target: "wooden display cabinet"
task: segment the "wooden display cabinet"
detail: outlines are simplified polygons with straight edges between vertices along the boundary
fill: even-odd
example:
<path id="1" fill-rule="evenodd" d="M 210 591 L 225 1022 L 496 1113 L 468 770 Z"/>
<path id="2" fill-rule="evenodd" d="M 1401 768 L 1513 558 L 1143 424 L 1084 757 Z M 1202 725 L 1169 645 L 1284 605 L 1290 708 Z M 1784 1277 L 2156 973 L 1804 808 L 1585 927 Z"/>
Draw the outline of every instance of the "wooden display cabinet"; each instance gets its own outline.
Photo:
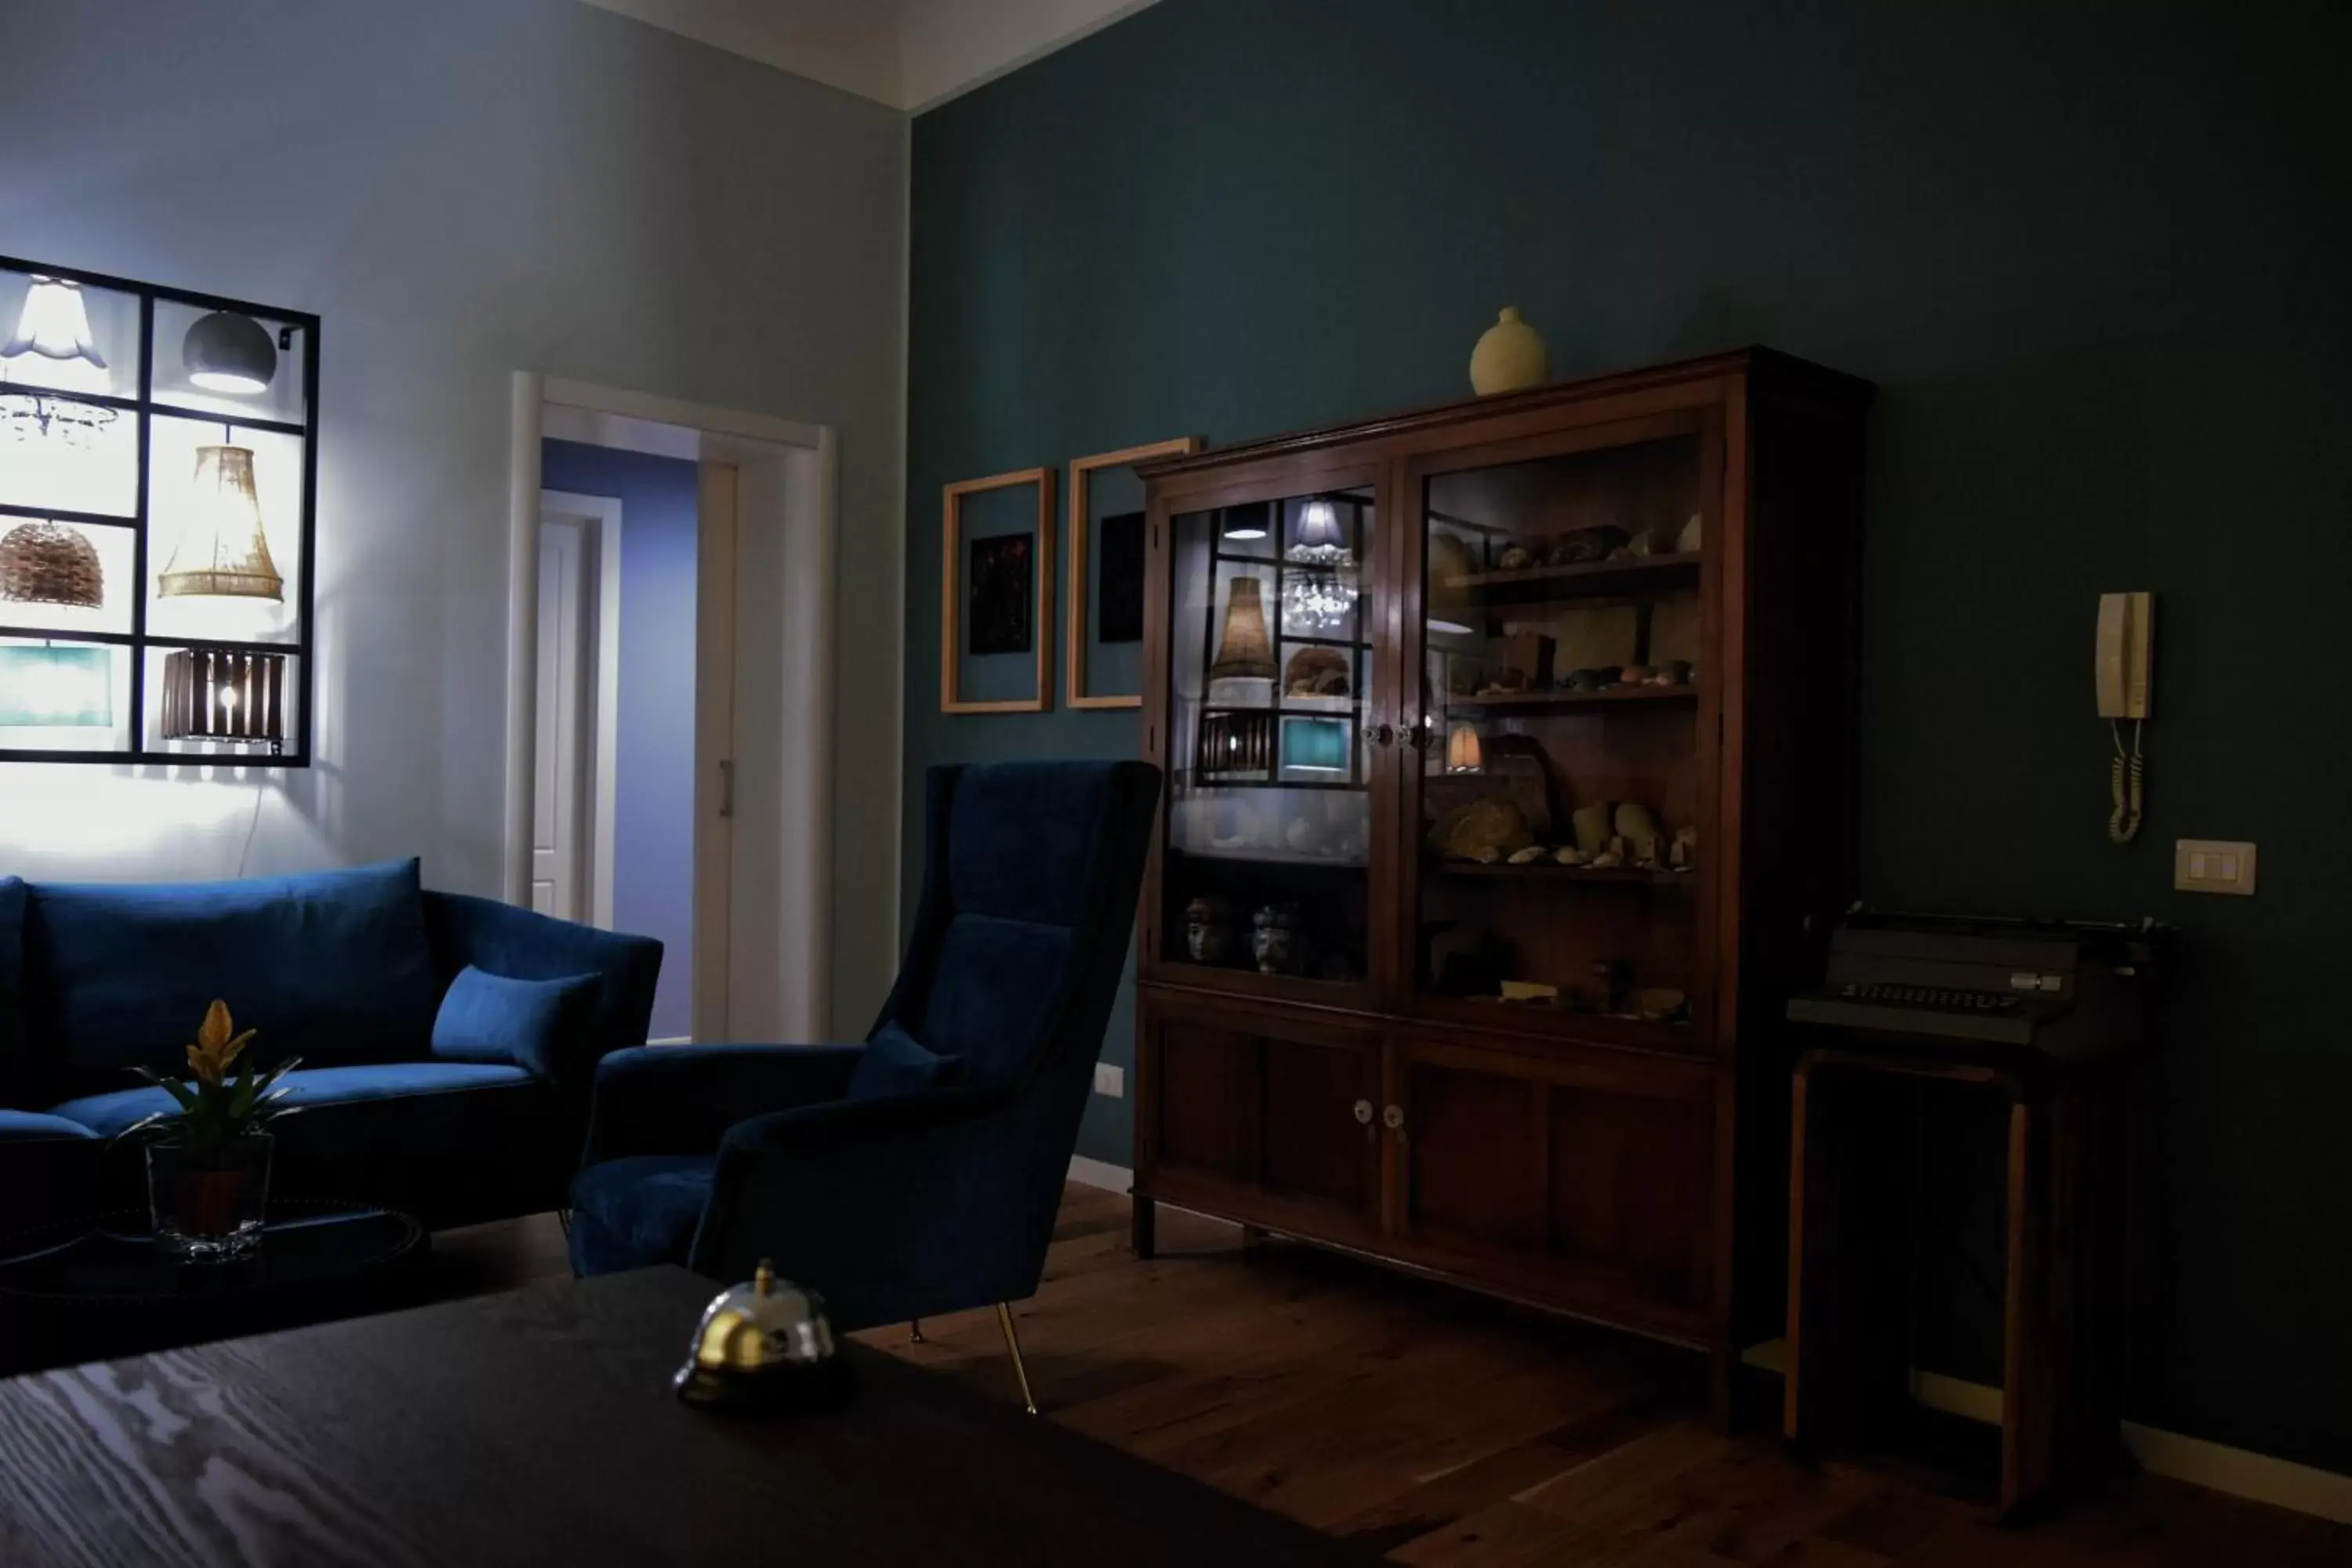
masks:
<path id="1" fill-rule="evenodd" d="M 1742 1343 L 1779 1332 L 1789 1064 L 1777 1020 L 1788 990 L 1816 973 L 1830 924 L 1852 896 L 1864 382 L 1759 348 L 1150 463 L 1145 751 L 1170 780 L 1140 911 L 1136 1246 L 1150 1252 L 1155 1203 L 1171 1202 L 1708 1352 L 1720 1414 Z"/>

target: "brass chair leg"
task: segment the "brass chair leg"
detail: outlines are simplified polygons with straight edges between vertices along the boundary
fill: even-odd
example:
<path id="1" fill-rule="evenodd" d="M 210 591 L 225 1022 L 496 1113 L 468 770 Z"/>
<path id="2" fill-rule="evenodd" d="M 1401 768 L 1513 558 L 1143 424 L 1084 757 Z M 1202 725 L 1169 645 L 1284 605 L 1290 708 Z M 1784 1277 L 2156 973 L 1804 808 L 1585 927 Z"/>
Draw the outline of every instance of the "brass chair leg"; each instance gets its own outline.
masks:
<path id="1" fill-rule="evenodd" d="M 1033 1415 L 1039 1414 L 1026 1373 L 1013 1318 L 1007 1304 L 1001 1302 L 996 1305 L 996 1313 L 1013 1364 L 1025 1412 Z"/>
<path id="2" fill-rule="evenodd" d="M 922 1330 L 919 1318 L 910 1320 L 910 1342 L 916 1344 L 923 1344 L 928 1342 Z"/>

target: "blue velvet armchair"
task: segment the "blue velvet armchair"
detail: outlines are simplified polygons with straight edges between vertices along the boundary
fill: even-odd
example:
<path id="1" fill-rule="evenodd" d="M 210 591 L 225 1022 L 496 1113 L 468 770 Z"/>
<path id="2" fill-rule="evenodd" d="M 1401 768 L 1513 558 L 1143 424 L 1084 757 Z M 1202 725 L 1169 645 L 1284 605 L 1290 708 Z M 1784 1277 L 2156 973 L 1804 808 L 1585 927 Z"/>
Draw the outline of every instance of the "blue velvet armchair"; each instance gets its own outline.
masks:
<path id="1" fill-rule="evenodd" d="M 673 1261 L 720 1280 L 748 1278 L 760 1259 L 821 1293 L 842 1331 L 991 1305 L 1001 1305 L 1035 1292 L 1128 942 L 1159 791 L 1159 770 L 1140 762 L 969 765 L 931 769 L 928 782 L 928 841 L 921 901 L 903 967 L 866 1045 L 672 1047 L 618 1050 L 600 1063 L 584 1163 L 572 1187 L 571 1257 L 583 1276 Z"/>

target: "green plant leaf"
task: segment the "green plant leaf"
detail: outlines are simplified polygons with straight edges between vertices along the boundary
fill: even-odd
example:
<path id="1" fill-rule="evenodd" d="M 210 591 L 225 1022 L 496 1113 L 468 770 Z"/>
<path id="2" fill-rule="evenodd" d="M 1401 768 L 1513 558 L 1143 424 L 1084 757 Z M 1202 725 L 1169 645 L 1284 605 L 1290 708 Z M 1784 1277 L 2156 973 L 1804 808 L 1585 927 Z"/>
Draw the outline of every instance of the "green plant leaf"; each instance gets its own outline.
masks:
<path id="1" fill-rule="evenodd" d="M 179 1079 L 149 1074 L 151 1081 L 173 1098 L 184 1116 L 196 1113 L 200 1105 L 200 1096 Z"/>

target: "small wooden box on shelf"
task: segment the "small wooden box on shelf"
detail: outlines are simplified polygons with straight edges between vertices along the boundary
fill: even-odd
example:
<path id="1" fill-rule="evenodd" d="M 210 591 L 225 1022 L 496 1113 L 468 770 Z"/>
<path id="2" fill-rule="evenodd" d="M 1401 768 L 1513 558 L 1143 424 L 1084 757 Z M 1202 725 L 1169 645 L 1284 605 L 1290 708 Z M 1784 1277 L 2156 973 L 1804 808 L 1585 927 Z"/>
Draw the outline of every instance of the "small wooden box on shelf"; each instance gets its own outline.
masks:
<path id="1" fill-rule="evenodd" d="M 1742 1344 L 1780 1333 L 1788 1062 L 1779 1016 L 1788 991 L 1815 973 L 1829 924 L 1852 896 L 1864 382 L 1758 348 L 1145 464 L 1149 500 L 1145 753 L 1169 772 L 1170 793 L 1142 901 L 1136 1138 L 1137 1247 L 1150 1251 L 1154 1203 L 1171 1202 L 1706 1352 L 1721 1415 Z"/>

